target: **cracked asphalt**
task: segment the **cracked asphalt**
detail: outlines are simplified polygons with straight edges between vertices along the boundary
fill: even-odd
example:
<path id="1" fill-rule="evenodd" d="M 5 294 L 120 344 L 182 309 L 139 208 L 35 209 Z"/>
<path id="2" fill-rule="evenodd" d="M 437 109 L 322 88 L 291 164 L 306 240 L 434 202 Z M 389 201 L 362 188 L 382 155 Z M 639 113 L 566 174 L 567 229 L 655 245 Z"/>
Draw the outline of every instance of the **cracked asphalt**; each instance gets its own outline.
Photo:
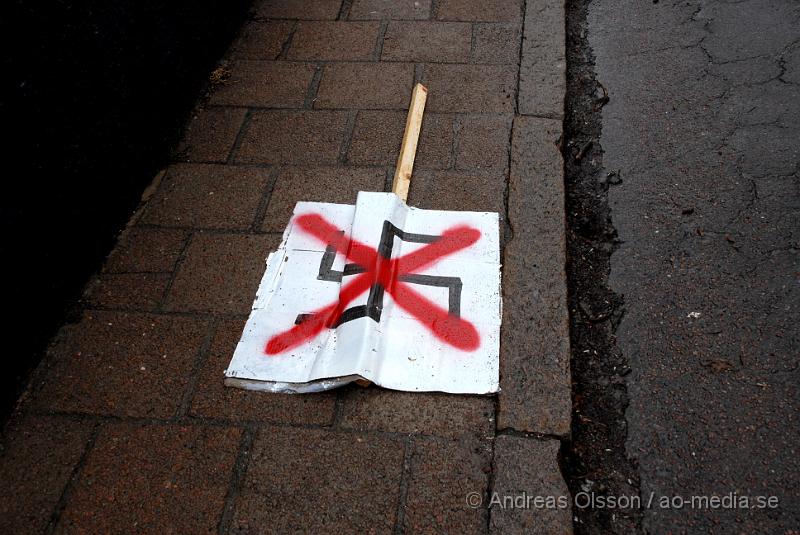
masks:
<path id="1" fill-rule="evenodd" d="M 588 40 L 594 54 L 597 79 L 609 90 L 610 100 L 603 109 L 601 142 L 605 172 L 618 172 L 622 182 L 609 188 L 609 207 L 621 243 L 611 259 L 610 287 L 624 296 L 625 314 L 616 332 L 618 347 L 626 356 L 632 371 L 627 377 L 627 454 L 638 466 L 642 499 L 679 496 L 778 496 L 776 509 L 660 508 L 655 505 L 643 512 L 641 529 L 655 533 L 695 531 L 787 533 L 800 525 L 798 433 L 798 327 L 800 320 L 798 241 L 800 222 L 800 3 L 779 0 L 647 2 L 593 1 L 588 8 Z"/>

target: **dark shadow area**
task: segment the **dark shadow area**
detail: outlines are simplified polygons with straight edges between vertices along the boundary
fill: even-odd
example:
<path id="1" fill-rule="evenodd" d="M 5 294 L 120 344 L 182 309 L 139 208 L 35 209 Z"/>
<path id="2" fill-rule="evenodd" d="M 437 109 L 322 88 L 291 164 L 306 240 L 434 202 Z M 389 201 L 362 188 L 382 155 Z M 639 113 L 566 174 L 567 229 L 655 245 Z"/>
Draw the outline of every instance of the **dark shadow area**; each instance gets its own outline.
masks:
<path id="1" fill-rule="evenodd" d="M 0 30 L 4 43 L 0 123 L 5 131 L 3 196 L 0 205 L 0 257 L 3 261 L 5 331 L 0 416 L 6 418 L 26 380 L 91 274 L 97 270 L 155 173 L 165 165 L 182 126 L 214 66 L 232 40 L 247 11 L 250 0 L 219 2 L 208 0 L 159 2 L 143 0 L 21 2 L 17 0 L 0 7 Z"/>

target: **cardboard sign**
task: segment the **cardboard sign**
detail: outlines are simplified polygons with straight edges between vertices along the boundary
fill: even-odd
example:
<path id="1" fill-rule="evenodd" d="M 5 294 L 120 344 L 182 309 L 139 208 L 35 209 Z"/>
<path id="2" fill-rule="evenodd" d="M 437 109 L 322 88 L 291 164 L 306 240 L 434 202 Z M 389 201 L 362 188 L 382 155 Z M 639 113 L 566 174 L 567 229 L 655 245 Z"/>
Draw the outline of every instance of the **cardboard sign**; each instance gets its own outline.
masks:
<path id="1" fill-rule="evenodd" d="M 410 391 L 440 391 L 454 393 L 489 393 L 498 391 L 501 308 L 498 215 L 494 213 L 437 211 L 409 208 L 392 193 L 360 192 L 355 206 L 312 202 L 299 202 L 278 251 L 271 253 L 247 324 L 225 375 L 228 386 L 277 392 L 308 392 L 324 390 L 362 378 L 387 388 Z"/>

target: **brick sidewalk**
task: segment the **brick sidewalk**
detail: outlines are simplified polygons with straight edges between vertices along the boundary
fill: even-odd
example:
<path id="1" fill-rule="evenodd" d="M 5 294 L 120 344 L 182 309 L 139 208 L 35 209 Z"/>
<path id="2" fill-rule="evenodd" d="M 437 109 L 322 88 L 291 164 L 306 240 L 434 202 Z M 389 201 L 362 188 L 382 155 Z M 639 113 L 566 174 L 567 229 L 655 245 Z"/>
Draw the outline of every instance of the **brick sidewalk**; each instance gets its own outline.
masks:
<path id="1" fill-rule="evenodd" d="M 75 532 L 370 532 L 571 532 L 571 511 L 486 507 L 490 494 L 567 495 L 556 461 L 560 438 L 569 434 L 570 388 L 564 265 L 563 178 L 559 150 L 564 88 L 564 10 L 556 1 L 438 0 L 269 0 L 259 3 L 225 61 L 230 75 L 197 109 L 175 163 L 156 179 L 99 275 L 86 288 L 83 317 L 61 330 L 5 432 L 0 477 L 6 488 L 0 501 L 0 529 L 6 533 Z M 318 395 L 274 395 L 223 388 L 222 376 L 249 312 L 268 252 L 277 246 L 296 200 L 354 203 L 358 190 L 389 190 L 413 83 L 420 81 L 430 92 L 408 204 L 428 208 L 500 212 L 504 235 L 504 311 L 500 395 L 493 397 L 401 393 L 374 388 L 349 387 Z M 484 496 L 482 507 L 469 508 L 465 498 L 473 491 Z"/>

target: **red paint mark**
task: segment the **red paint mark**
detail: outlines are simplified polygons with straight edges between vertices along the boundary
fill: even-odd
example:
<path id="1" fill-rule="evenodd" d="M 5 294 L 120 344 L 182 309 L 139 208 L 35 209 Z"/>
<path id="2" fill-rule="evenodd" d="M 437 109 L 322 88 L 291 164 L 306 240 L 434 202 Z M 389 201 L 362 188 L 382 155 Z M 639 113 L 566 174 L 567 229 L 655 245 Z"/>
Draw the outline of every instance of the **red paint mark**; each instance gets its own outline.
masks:
<path id="1" fill-rule="evenodd" d="M 440 239 L 400 258 L 386 259 L 374 249 L 354 239 L 345 238 L 339 230 L 318 214 L 301 215 L 295 220 L 299 228 L 325 244 L 330 245 L 352 262 L 368 270 L 356 276 L 340 289 L 339 301 L 314 311 L 307 320 L 271 338 L 264 349 L 268 355 L 275 355 L 296 347 L 336 324 L 343 312 L 353 300 L 370 289 L 373 284 L 380 283 L 399 305 L 433 333 L 439 339 L 461 350 L 473 351 L 480 346 L 480 337 L 475 327 L 468 321 L 453 315 L 398 279 L 401 275 L 410 274 L 434 264 L 441 259 L 472 245 L 480 238 L 480 231 L 469 227 L 459 226 L 446 230 Z"/>

